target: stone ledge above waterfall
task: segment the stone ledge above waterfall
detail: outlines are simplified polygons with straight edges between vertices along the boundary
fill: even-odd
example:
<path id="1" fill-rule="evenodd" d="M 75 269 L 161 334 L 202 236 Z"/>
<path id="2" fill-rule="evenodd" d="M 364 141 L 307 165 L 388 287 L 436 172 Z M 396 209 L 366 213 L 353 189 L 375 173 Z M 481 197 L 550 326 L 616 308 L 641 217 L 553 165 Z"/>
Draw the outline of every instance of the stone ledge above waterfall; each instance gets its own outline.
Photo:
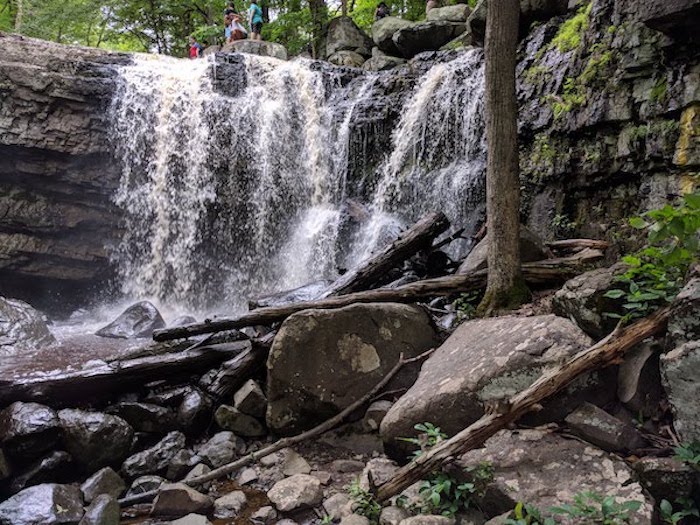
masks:
<path id="1" fill-rule="evenodd" d="M 280 44 L 266 41 L 243 40 L 240 40 L 225 44 L 221 49 L 222 53 L 244 53 L 267 57 L 277 58 L 281 60 L 287 60 L 288 56 L 286 48 Z"/>

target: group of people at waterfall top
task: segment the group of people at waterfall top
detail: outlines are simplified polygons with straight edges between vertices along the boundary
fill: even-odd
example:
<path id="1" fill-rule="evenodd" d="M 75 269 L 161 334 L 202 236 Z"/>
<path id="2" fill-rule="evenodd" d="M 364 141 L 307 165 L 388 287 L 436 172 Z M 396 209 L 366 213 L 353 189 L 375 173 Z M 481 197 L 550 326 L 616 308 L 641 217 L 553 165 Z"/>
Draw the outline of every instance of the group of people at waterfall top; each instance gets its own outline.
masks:
<path id="1" fill-rule="evenodd" d="M 227 43 L 248 38 L 252 40 L 261 40 L 261 31 L 264 20 L 263 11 L 256 0 L 250 0 L 250 5 L 247 12 L 247 20 L 250 31 L 250 33 L 242 23 L 244 17 L 236 12 L 234 3 L 230 2 L 224 11 L 224 30 L 225 42 Z M 189 55 L 190 58 L 198 58 L 202 56 L 203 48 L 197 41 L 194 36 L 190 36 L 189 43 L 190 48 Z"/>

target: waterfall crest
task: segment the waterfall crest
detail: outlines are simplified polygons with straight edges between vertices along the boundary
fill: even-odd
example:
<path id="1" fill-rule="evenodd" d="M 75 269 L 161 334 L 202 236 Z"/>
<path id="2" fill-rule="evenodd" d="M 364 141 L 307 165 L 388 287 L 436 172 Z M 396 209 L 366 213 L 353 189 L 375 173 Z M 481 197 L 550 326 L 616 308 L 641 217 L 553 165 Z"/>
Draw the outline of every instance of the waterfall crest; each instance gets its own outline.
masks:
<path id="1" fill-rule="evenodd" d="M 227 309 L 243 307 L 247 297 L 297 286 L 322 278 L 334 278 L 338 268 L 358 263 L 398 230 L 429 210 L 443 209 L 457 225 L 471 221 L 483 200 L 484 138 L 482 107 L 483 71 L 481 51 L 469 51 L 446 63 L 434 65 L 401 99 L 400 117 L 385 151 L 376 151 L 380 132 L 368 117 L 369 109 L 387 99 L 385 73 L 354 73 L 304 60 L 286 62 L 255 56 L 240 57 L 222 73 L 219 59 L 192 61 L 139 56 L 121 71 L 121 86 L 111 109 L 115 150 L 122 166 L 122 180 L 115 200 L 125 213 L 123 240 L 113 253 L 125 297 L 147 298 L 186 309 L 206 310 L 225 304 Z"/>

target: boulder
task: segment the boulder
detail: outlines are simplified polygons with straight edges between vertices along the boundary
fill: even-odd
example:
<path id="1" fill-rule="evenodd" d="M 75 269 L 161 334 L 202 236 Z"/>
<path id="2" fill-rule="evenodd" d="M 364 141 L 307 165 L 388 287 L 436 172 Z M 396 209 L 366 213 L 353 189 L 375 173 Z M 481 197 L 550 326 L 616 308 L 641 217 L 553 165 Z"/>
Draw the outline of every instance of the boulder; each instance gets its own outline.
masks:
<path id="1" fill-rule="evenodd" d="M 521 258 L 523 262 L 528 262 L 539 261 L 551 257 L 551 253 L 540 238 L 530 230 L 522 226 L 520 227 L 520 244 Z M 462 274 L 470 273 L 487 267 L 487 263 L 489 240 L 488 233 L 471 251 L 467 257 L 461 264 L 457 273 Z"/>
<path id="2" fill-rule="evenodd" d="M 265 416 L 267 404 L 267 400 L 260 386 L 254 380 L 250 379 L 234 394 L 234 406 L 241 412 L 257 418 Z"/>
<path id="3" fill-rule="evenodd" d="M 222 429 L 231 431 L 240 436 L 247 437 L 261 437 L 266 435 L 267 433 L 263 425 L 255 418 L 241 412 L 234 407 L 227 405 L 222 405 L 215 411 L 215 418 L 216 422 Z"/>
<path id="4" fill-rule="evenodd" d="M 180 517 L 192 513 L 207 513 L 212 506 L 212 499 L 183 483 L 175 483 L 161 486 L 153 503 L 151 514 L 153 516 Z"/>
<path id="5" fill-rule="evenodd" d="M 411 517 L 405 519 L 400 522 L 400 525 L 455 525 L 455 519 L 449 517 L 437 515 L 419 515 Z"/>
<path id="6" fill-rule="evenodd" d="M 172 458 L 164 476 L 170 480 L 179 480 L 191 470 L 201 459 L 188 449 L 181 449 Z"/>
<path id="7" fill-rule="evenodd" d="M 292 449 L 288 449 L 281 464 L 282 472 L 285 476 L 290 476 L 298 474 L 309 474 L 311 471 L 311 467 L 307 461 L 302 456 Z"/>
<path id="8" fill-rule="evenodd" d="M 216 434 L 199 449 L 197 453 L 207 465 L 213 468 L 217 468 L 234 460 L 245 452 L 245 444 L 241 438 L 229 431 L 224 431 Z"/>
<path id="9" fill-rule="evenodd" d="M 110 467 L 106 467 L 101 469 L 87 479 L 80 487 L 86 503 L 90 503 L 100 495 L 107 495 L 118 499 L 126 489 L 126 485 L 123 479 Z"/>
<path id="10" fill-rule="evenodd" d="M 168 328 L 185 326 L 191 324 L 196 323 L 197 319 L 195 317 L 188 315 L 184 315 L 178 317 L 174 320 L 168 325 Z"/>
<path id="11" fill-rule="evenodd" d="M 181 432 L 175 431 L 165 436 L 164 438 L 152 447 L 129 457 L 124 462 L 122 466 L 122 473 L 130 479 L 146 475 L 161 474 L 165 472 L 172 459 L 179 451 L 185 447 L 185 436 Z"/>
<path id="12" fill-rule="evenodd" d="M 0 504 L 0 523 L 4 525 L 40 525 L 77 524 L 84 514 L 82 497 L 79 490 L 76 486 L 55 484 L 43 484 L 28 488 L 11 497 Z"/>
<path id="13" fill-rule="evenodd" d="M 614 497 L 619 502 L 632 500 L 641 502 L 642 506 L 632 517 L 631 523 L 638 525 L 648 525 L 652 523 L 653 503 L 648 501 L 642 488 L 636 481 L 632 469 L 622 460 L 576 440 L 568 439 L 546 430 L 534 429 L 533 430 L 501 431 L 486 441 L 484 448 L 468 452 L 457 461 L 457 470 L 487 462 L 494 468 L 494 480 L 487 489 L 485 497 L 479 506 L 488 509 L 491 516 L 511 511 L 518 501 L 527 502 L 541 509 L 573 502 L 575 495 L 586 491 Z"/>
<path id="14" fill-rule="evenodd" d="M 353 502 L 349 495 L 345 493 L 335 493 L 323 502 L 323 508 L 326 514 L 333 520 L 338 520 L 352 513 L 352 506 Z"/>
<path id="15" fill-rule="evenodd" d="M 224 45 L 221 50 L 222 53 L 243 53 L 275 58 L 282 60 L 287 60 L 287 51 L 285 47 L 280 44 L 266 41 L 238 40 Z"/>
<path id="16" fill-rule="evenodd" d="M 170 410 L 155 404 L 134 402 L 122 402 L 108 408 L 107 412 L 118 416 L 131 425 L 134 430 L 142 432 L 157 433 L 163 434 L 173 430 L 176 425 L 175 414 Z"/>
<path id="17" fill-rule="evenodd" d="M 327 280 L 320 280 L 289 290 L 259 297 L 248 301 L 249 309 L 253 309 L 274 306 L 280 306 L 298 302 L 308 301 L 319 298 L 333 281 Z"/>
<path id="18" fill-rule="evenodd" d="M 399 468 L 396 462 L 384 457 L 372 458 L 368 463 L 367 463 L 360 476 L 359 480 L 361 488 L 368 490 L 373 486 L 378 486 L 386 482 L 395 475 Z"/>
<path id="19" fill-rule="evenodd" d="M 115 497 L 105 494 L 98 496 L 86 509 L 83 517 L 78 525 L 119 525 L 121 514 L 119 505 Z"/>
<path id="20" fill-rule="evenodd" d="M 303 474 L 298 474 L 277 482 L 270 490 L 267 494 L 269 499 L 279 511 L 288 512 L 314 506 L 320 503 L 323 497 L 323 493 L 320 481 L 316 478 L 312 476 Z"/>
<path id="21" fill-rule="evenodd" d="M 365 61 L 362 67 L 365 71 L 370 71 L 375 72 L 389 70 L 406 63 L 405 59 L 386 55 L 377 55 Z"/>
<path id="22" fill-rule="evenodd" d="M 250 519 L 253 523 L 258 524 L 266 525 L 274 522 L 277 518 L 277 513 L 273 506 L 264 506 L 259 509 L 250 515 Z"/>
<path id="23" fill-rule="evenodd" d="M 53 451 L 33 463 L 16 475 L 10 484 L 10 492 L 15 493 L 29 486 L 36 485 L 48 482 L 62 482 L 72 481 L 73 475 L 73 459 L 69 453 L 62 451 Z"/>
<path id="24" fill-rule="evenodd" d="M 652 0 L 635 1 L 629 0 L 624 0 L 620 3 L 632 12 L 636 19 L 641 21 L 651 28 L 665 33 L 675 39 L 685 39 L 696 42 L 698 37 L 697 29 L 700 24 L 700 0 L 667 0 L 663 2 L 656 2 Z"/>
<path id="25" fill-rule="evenodd" d="M 402 507 L 394 506 L 383 507 L 379 519 L 379 525 L 398 525 L 404 520 L 410 517 L 409 511 Z"/>
<path id="26" fill-rule="evenodd" d="M 687 342 L 700 340 L 700 278 L 694 277 L 684 287 L 673 302 L 673 308 L 674 314 L 669 321 L 667 332 L 670 343 L 675 347 Z"/>
<path id="27" fill-rule="evenodd" d="M 664 394 L 661 379 L 659 363 L 661 348 L 657 341 L 648 340 L 641 343 L 630 351 L 626 353 L 618 369 L 618 388 L 617 392 L 618 398 L 628 410 L 636 414 L 640 414 L 647 418 L 652 418 L 658 414 Z"/>
<path id="28" fill-rule="evenodd" d="M 637 473 L 641 484 L 653 497 L 658 502 L 666 498 L 670 503 L 680 498 L 691 498 L 697 474 L 692 467 L 671 457 L 664 458 L 660 457 L 647 456 L 641 458 L 632 465 Z"/>
<path id="29" fill-rule="evenodd" d="M 393 36 L 398 30 L 412 27 L 415 23 L 401 18 L 389 16 L 381 19 L 375 22 L 372 27 L 372 38 L 376 46 L 382 51 L 391 55 L 398 56 L 401 54 L 393 41 Z"/>
<path id="30" fill-rule="evenodd" d="M 608 298 L 604 295 L 610 290 L 616 287 L 615 278 L 626 271 L 626 266 L 621 263 L 608 268 L 602 268 L 586 272 L 566 282 L 553 298 L 553 309 L 556 314 L 574 320 L 580 328 L 596 339 L 601 339 L 614 329 L 618 320 L 604 316 L 606 312 L 619 312 L 620 301 Z"/>
<path id="31" fill-rule="evenodd" d="M 94 471 L 103 467 L 120 464 L 128 455 L 131 449 L 134 432 L 130 425 L 119 417 L 102 413 L 70 409 L 65 409 L 58 413 L 61 427 L 63 431 L 63 441 L 67 450 L 78 464 L 88 471 Z"/>
<path id="32" fill-rule="evenodd" d="M 211 468 L 207 465 L 203 463 L 199 463 L 192 468 L 184 477 L 184 480 L 188 480 L 194 478 L 207 474 L 211 472 Z M 198 486 L 204 489 L 208 490 L 212 483 L 205 483 Z M 239 482 L 242 486 L 244 484 Z"/>
<path id="33" fill-rule="evenodd" d="M 334 18 L 330 21 L 325 29 L 325 33 L 321 48 L 321 56 L 326 59 L 341 51 L 352 51 L 367 58 L 370 55 L 373 44 L 371 38 L 359 28 L 351 18 L 346 16 L 343 16 Z"/>
<path id="34" fill-rule="evenodd" d="M 0 442 L 4 451 L 10 459 L 27 460 L 34 459 L 54 446 L 59 439 L 61 430 L 58 416 L 54 410 L 46 406 L 34 403 L 15 402 L 0 412 Z"/>
<path id="35" fill-rule="evenodd" d="M 348 67 L 361 68 L 366 60 L 362 55 L 354 51 L 346 50 L 339 51 L 331 55 L 328 59 L 329 62 L 335 65 Z"/>
<path id="36" fill-rule="evenodd" d="M 160 313 L 154 305 L 148 301 L 141 301 L 129 307 L 118 317 L 113 322 L 97 331 L 96 335 L 103 337 L 118 338 L 141 338 L 150 337 L 155 329 L 159 329 L 165 327 L 165 322 Z"/>
<path id="37" fill-rule="evenodd" d="M 44 316 L 27 303 L 19 300 L 0 297 L 0 355 L 22 351 L 30 350 L 51 345 L 57 342 L 50 332 Z"/>
<path id="38" fill-rule="evenodd" d="M 700 341 L 694 341 L 683 344 L 675 349 L 661 356 L 660 363 L 662 382 L 672 409 L 674 417 L 674 425 L 683 442 L 700 441 L 700 420 L 698 416 L 700 409 L 700 398 L 698 394 L 700 390 Z"/>
<path id="39" fill-rule="evenodd" d="M 647 443 L 634 428 L 596 406 L 589 403 L 583 403 L 580 407 L 566 417 L 565 421 L 574 434 L 608 452 L 633 451 L 644 447 Z"/>
<path id="40" fill-rule="evenodd" d="M 426 22 L 422 22 L 412 26 L 397 30 L 392 37 L 394 44 L 404 58 L 411 58 L 420 53 L 426 51 L 436 51 L 449 42 L 461 34 L 466 30 L 466 24 L 446 21 L 430 21 Z"/>
<path id="41" fill-rule="evenodd" d="M 168 481 L 164 478 L 159 476 L 149 475 L 139 477 L 133 481 L 127 493 L 127 497 L 133 496 L 158 489 L 159 487 Z"/>
<path id="42" fill-rule="evenodd" d="M 487 404 L 495 405 L 531 385 L 541 374 L 544 369 L 561 363 L 592 344 L 590 338 L 568 320 L 552 315 L 525 317 L 507 316 L 469 321 L 461 325 L 452 335 L 423 365 L 417 382 L 392 407 L 381 424 L 380 433 L 387 447 L 403 454 L 407 446 L 398 438 L 416 435 L 413 425 L 427 421 L 434 423 L 451 436 L 481 417 Z M 545 403 L 543 412 L 527 416 L 531 423 L 556 420 L 564 417 L 585 400 L 602 403 L 613 399 L 616 386 L 607 376 L 612 372 L 589 374 L 578 379 L 565 390 Z"/>
<path id="43" fill-rule="evenodd" d="M 268 403 L 267 418 L 268 428 L 280 434 L 292 434 L 310 428 L 336 414 L 370 391 L 397 362 L 401 354 L 407 357 L 415 356 L 436 345 L 437 336 L 428 314 L 416 307 L 399 304 L 360 304 L 334 310 L 307 310 L 292 315 L 283 323 L 274 340 L 268 359 Z M 411 385 L 416 372 L 406 369 L 390 384 L 391 388 Z"/>
<path id="44" fill-rule="evenodd" d="M 214 517 L 221 519 L 237 518 L 247 503 L 246 495 L 241 491 L 235 491 L 219 498 L 214 501 Z"/>
<path id="45" fill-rule="evenodd" d="M 468 17 L 471 12 L 471 10 L 467 4 L 457 4 L 448 6 L 435 8 L 428 10 L 426 19 L 429 21 L 444 21 L 462 23 L 466 23 Z"/>
<path id="46" fill-rule="evenodd" d="M 170 525 L 212 525 L 210 521 L 203 515 L 192 513 L 176 520 L 170 522 Z"/>
<path id="47" fill-rule="evenodd" d="M 253 467 L 248 467 L 240 471 L 236 479 L 237 483 L 241 486 L 243 486 L 258 480 L 260 476 L 257 469 Z"/>
<path id="48" fill-rule="evenodd" d="M 212 404 L 208 397 L 197 389 L 193 389 L 184 395 L 177 412 L 177 421 L 184 431 L 188 433 L 197 432 L 203 427 L 208 425 L 211 416 Z"/>

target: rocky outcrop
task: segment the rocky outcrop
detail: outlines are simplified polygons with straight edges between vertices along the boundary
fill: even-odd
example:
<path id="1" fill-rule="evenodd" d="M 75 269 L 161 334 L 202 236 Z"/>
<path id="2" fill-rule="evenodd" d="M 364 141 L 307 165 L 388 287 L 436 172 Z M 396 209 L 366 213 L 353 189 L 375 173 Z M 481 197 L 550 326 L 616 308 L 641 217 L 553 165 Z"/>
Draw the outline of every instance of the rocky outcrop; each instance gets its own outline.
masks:
<path id="1" fill-rule="evenodd" d="M 434 51 L 438 50 L 443 46 L 464 32 L 466 28 L 465 24 L 460 22 L 454 22 L 443 20 L 436 20 L 419 23 L 409 27 L 402 28 L 395 32 L 392 38 L 394 44 L 402 56 L 406 58 L 411 58 L 420 53 L 426 51 Z"/>
<path id="2" fill-rule="evenodd" d="M 351 51 L 365 58 L 370 57 L 373 44 L 372 39 L 360 29 L 350 17 L 345 16 L 341 16 L 331 20 L 325 28 L 324 35 L 320 47 L 319 55 L 327 59 L 338 52 L 345 51 Z"/>
<path id="3" fill-rule="evenodd" d="M 376 21 L 372 27 L 372 38 L 376 46 L 382 51 L 390 55 L 399 55 L 400 53 L 393 40 L 393 36 L 398 30 L 412 27 L 415 23 L 396 17 L 389 16 Z"/>
<path id="4" fill-rule="evenodd" d="M 310 310 L 297 313 L 286 320 L 275 338 L 268 360 L 268 402 L 267 421 L 268 427 L 278 433 L 289 434 L 310 428 L 339 412 L 373 388 L 396 363 L 402 353 L 406 357 L 415 356 L 437 344 L 436 334 L 426 313 L 415 307 L 397 304 L 359 304 L 335 310 Z M 416 376 L 407 375 L 398 380 L 407 387 Z"/>
<path id="5" fill-rule="evenodd" d="M 105 245 L 117 238 L 117 214 L 109 199 L 119 179 L 118 165 L 112 159 L 108 137 L 107 110 L 116 87 L 117 67 L 130 61 L 129 55 L 94 49 L 62 46 L 48 42 L 0 34 L 0 44 L 4 51 L 0 59 L 0 182 L 4 190 L 0 196 L 0 246 L 0 294 L 24 299 L 39 308 L 68 306 L 82 300 L 88 289 L 106 282 L 111 272 Z"/>
<path id="6" fill-rule="evenodd" d="M 221 49 L 220 53 L 244 53 L 275 58 L 282 60 L 287 60 L 287 51 L 285 47 L 280 44 L 272 42 L 250 40 L 246 39 L 231 42 L 224 45 Z"/>

